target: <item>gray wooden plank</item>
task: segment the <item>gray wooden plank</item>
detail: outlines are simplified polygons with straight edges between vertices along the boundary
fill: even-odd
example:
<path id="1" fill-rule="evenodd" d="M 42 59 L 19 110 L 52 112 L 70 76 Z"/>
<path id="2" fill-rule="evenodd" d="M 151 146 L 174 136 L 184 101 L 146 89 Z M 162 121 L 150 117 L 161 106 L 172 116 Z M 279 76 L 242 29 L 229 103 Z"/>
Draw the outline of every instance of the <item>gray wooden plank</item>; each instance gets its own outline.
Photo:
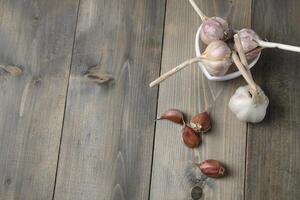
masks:
<path id="1" fill-rule="evenodd" d="M 157 89 L 151 89 L 147 86 L 151 80 L 158 76 L 160 68 L 161 46 L 163 27 L 165 0 L 160 0 L 87 0 L 81 1 L 72 68 L 68 93 L 64 127 L 58 171 L 56 190 L 54 198 L 58 200 L 68 199 L 72 200 L 81 199 L 89 200 L 110 199 L 122 199 L 139 200 L 148 198 L 150 177 L 157 96 Z M 112 74 L 115 80 L 104 85 L 98 85 L 91 82 L 82 77 L 82 72 L 86 71 L 88 67 L 99 63 L 102 68 Z"/>
<path id="2" fill-rule="evenodd" d="M 300 55 L 296 53 L 287 52 L 271 49 L 267 49 L 263 51 L 261 60 L 255 68 L 254 75 L 267 93 L 270 99 L 270 104 L 266 120 L 262 124 L 249 125 L 247 157 L 246 194 L 246 199 L 284 200 L 296 200 L 300 199 L 300 163 L 299 159 L 300 151 L 300 120 L 299 116 L 300 108 L 300 71 L 299 67 Z M 300 17 L 299 9 L 300 2 L 296 0 L 277 1 L 273 0 L 255 0 L 253 6 L 253 27 L 262 38 L 266 38 L 271 41 L 275 41 L 300 46 L 300 27 L 298 22 Z"/>
<path id="3" fill-rule="evenodd" d="M 172 200 L 190 199 L 190 192 L 192 187 L 197 185 L 192 176 L 193 168 L 192 161 L 200 162 L 206 159 L 216 159 L 224 162 L 229 170 L 229 174 L 226 178 L 218 180 L 208 179 L 203 186 L 204 198 L 202 199 L 223 200 L 244 199 L 244 181 L 245 159 L 246 137 L 246 124 L 238 121 L 228 109 L 227 105 L 230 97 L 238 86 L 246 83 L 240 79 L 221 83 L 211 82 L 206 79 L 196 65 L 192 65 L 190 68 L 182 71 L 161 84 L 159 92 L 158 114 L 170 108 L 177 108 L 185 112 L 190 116 L 206 109 L 210 111 L 213 122 L 213 130 L 203 137 L 203 144 L 197 149 L 191 150 L 184 146 L 181 137 L 181 127 L 167 122 L 158 122 L 156 128 L 153 168 L 150 195 L 150 199 L 157 200 L 157 199 Z M 187 1 L 168 0 L 167 5 L 162 64 L 162 72 L 166 71 L 187 59 L 195 56 L 194 47 L 194 38 L 200 23 L 199 18 Z M 208 16 L 227 16 L 235 28 L 250 27 L 251 21 L 251 0 L 246 1 L 200 0 L 197 3 Z"/>
<path id="4" fill-rule="evenodd" d="M 0 79 L 0 192 L 0 199 L 10 200 L 14 199 L 43 200 L 52 199 L 63 118 L 65 101 L 72 51 L 75 30 L 78 2 L 73 0 L 55 0 L 49 1 L 43 0 L 20 1 L 16 0 L 0 0 L 0 64 L 13 64 L 22 66 L 24 73 L 19 77 L 14 77 L 1 72 Z"/>

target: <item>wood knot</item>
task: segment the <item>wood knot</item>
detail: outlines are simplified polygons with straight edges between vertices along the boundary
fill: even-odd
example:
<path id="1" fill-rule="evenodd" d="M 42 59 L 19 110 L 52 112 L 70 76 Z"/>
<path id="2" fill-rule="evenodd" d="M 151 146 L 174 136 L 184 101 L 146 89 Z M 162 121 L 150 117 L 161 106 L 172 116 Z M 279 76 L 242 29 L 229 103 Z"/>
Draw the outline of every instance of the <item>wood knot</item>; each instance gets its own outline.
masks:
<path id="1" fill-rule="evenodd" d="M 39 16 L 36 16 L 36 15 L 32 17 L 34 21 L 39 21 L 40 20 Z"/>
<path id="2" fill-rule="evenodd" d="M 8 74 L 12 75 L 13 76 L 21 76 L 23 73 L 23 71 L 21 67 L 13 65 L 4 65 L 0 64 L 0 68 L 5 72 Z"/>
<path id="3" fill-rule="evenodd" d="M 191 192 L 191 196 L 193 200 L 197 200 L 201 199 L 203 192 L 202 188 L 200 186 L 196 186 L 192 188 Z"/>
<path id="4" fill-rule="evenodd" d="M 32 84 L 35 86 L 40 86 L 41 84 L 41 78 L 39 77 L 33 77 L 32 80 Z"/>
<path id="5" fill-rule="evenodd" d="M 89 67 L 87 71 L 83 72 L 83 76 L 89 80 L 97 84 L 103 84 L 110 81 L 114 79 L 112 75 L 111 74 L 107 72 L 102 70 L 100 66 L 96 65 L 98 66 L 95 66 Z"/>
<path id="6" fill-rule="evenodd" d="M 4 185 L 8 185 L 7 186 L 11 184 L 12 180 L 11 182 L 11 178 L 6 178 L 4 182 Z"/>

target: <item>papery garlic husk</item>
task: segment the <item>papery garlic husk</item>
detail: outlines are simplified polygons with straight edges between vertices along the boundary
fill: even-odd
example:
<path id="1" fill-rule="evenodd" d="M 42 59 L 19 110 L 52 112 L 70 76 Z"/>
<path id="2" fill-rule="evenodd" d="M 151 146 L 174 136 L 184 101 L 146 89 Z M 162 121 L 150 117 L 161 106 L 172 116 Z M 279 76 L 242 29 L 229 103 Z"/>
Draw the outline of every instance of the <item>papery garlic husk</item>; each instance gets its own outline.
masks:
<path id="1" fill-rule="evenodd" d="M 242 86 L 244 87 L 239 87 L 231 98 L 229 102 L 229 106 L 230 110 L 234 113 L 239 120 L 246 122 L 257 123 L 262 121 L 265 117 L 267 108 L 269 104 L 269 100 L 261 88 L 257 86 L 257 90 L 252 89 L 250 86 Z"/>
<path id="2" fill-rule="evenodd" d="M 209 44 L 214 41 L 218 40 L 222 40 L 225 39 L 228 34 L 229 30 L 229 26 L 227 22 L 223 19 L 219 17 L 211 17 L 213 18 L 209 18 L 204 21 L 203 20 L 202 26 L 200 32 L 200 37 L 204 44 Z"/>
<path id="3" fill-rule="evenodd" d="M 225 42 L 218 40 L 219 41 L 214 41 L 209 44 L 206 49 L 202 55 L 204 57 L 208 59 L 203 59 L 201 62 L 205 67 L 209 73 L 210 74 L 214 76 L 220 76 L 225 75 L 232 63 L 231 54 L 232 53 L 230 48 L 229 47 Z"/>

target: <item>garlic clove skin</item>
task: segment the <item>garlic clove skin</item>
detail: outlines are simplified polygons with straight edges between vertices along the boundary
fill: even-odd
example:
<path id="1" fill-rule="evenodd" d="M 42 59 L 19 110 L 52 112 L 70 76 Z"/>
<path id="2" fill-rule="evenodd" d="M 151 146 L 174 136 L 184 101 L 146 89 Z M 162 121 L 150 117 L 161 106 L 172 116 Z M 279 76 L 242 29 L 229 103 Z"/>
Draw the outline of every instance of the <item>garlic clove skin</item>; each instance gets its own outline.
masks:
<path id="1" fill-rule="evenodd" d="M 232 52 L 228 45 L 224 42 L 219 40 L 211 42 L 203 53 L 202 56 L 206 58 L 201 61 L 204 65 L 206 69 L 209 73 L 210 74 L 214 76 L 220 76 L 225 75 L 232 63 L 231 54 Z"/>
<path id="2" fill-rule="evenodd" d="M 202 23 L 202 27 L 200 31 L 200 37 L 203 42 L 204 43 L 208 45 L 209 44 L 214 41 L 218 40 L 222 40 L 224 37 L 224 29 L 222 24 L 218 21 L 215 19 L 211 18 L 206 20 Z"/>
<path id="3" fill-rule="evenodd" d="M 268 98 L 262 90 L 262 89 L 257 86 L 257 91 L 255 91 L 251 88 L 248 86 L 242 86 L 244 87 L 239 87 L 231 98 L 229 102 L 229 106 L 230 110 L 234 113 L 239 120 L 246 122 L 257 123 L 262 121 L 265 117 L 267 108 L 269 104 L 269 100 Z"/>

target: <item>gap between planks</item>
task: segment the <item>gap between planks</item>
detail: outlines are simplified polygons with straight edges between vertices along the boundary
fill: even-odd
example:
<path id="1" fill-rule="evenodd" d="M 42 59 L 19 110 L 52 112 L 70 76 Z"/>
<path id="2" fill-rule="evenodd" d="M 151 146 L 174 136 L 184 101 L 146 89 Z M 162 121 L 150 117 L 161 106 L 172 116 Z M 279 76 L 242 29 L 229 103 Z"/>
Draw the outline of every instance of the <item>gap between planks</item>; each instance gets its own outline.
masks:
<path id="1" fill-rule="evenodd" d="M 77 29 L 79 16 L 80 6 L 81 0 L 78 0 L 78 4 L 77 9 L 75 27 L 73 37 L 73 41 L 71 53 L 71 59 L 70 63 L 68 79 L 67 84 L 66 95 L 64 107 L 63 118 L 61 130 L 61 134 L 60 136 L 58 153 L 57 158 L 57 162 L 55 174 L 54 184 L 53 189 L 52 200 L 56 199 L 55 198 L 55 194 L 57 181 L 58 170 L 60 157 L 62 141 L 62 137 L 64 129 L 65 116 L 67 103 L 69 86 L 70 81 L 71 71 L 72 68 L 74 51 L 76 38 Z"/>
<path id="2" fill-rule="evenodd" d="M 148 199 L 152 198 L 151 197 L 152 178 L 153 163 L 154 159 L 154 154 L 155 142 L 156 130 L 157 120 L 155 120 L 154 123 L 154 129 L 152 149 L 151 165 L 150 170 L 150 178 L 148 192 Z M 162 70 L 162 60 L 163 54 L 164 40 L 165 28 L 166 18 L 167 4 L 168 0 L 165 0 L 164 16 L 163 23 L 163 30 L 161 42 L 161 48 L 160 61 L 159 68 L 160 66 L 159 73 L 159 77 L 161 74 Z M 158 113 L 158 105 L 159 93 L 160 85 L 158 85 L 157 94 L 155 117 L 157 117 Z"/>

